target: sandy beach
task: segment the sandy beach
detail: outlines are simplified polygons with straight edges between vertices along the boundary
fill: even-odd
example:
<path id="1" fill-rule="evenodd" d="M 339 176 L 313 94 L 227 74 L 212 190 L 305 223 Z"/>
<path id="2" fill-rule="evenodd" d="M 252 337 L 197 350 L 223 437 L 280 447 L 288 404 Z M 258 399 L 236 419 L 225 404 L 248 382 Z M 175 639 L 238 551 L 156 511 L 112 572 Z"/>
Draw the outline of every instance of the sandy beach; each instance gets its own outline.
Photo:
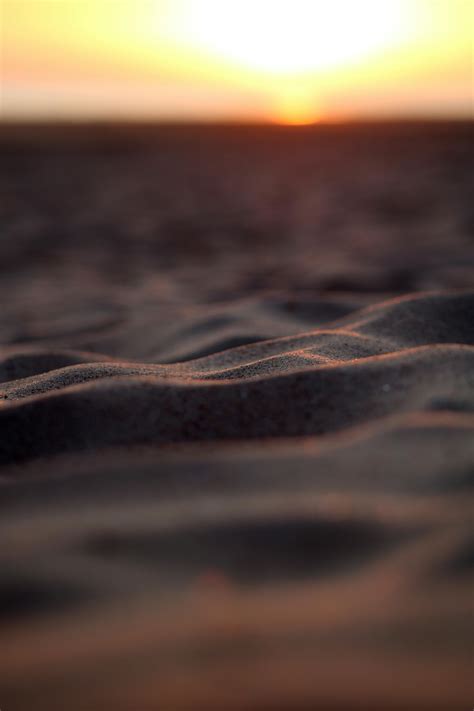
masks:
<path id="1" fill-rule="evenodd" d="M 1 711 L 96 711 L 311 711 L 459 711 L 472 707 L 473 614 L 472 599 L 472 490 L 474 466 L 474 257 L 472 238 L 472 123 L 342 124 L 299 128 L 260 126 L 3 126 L 0 131 L 2 195 L 0 254 L 0 704 Z"/>

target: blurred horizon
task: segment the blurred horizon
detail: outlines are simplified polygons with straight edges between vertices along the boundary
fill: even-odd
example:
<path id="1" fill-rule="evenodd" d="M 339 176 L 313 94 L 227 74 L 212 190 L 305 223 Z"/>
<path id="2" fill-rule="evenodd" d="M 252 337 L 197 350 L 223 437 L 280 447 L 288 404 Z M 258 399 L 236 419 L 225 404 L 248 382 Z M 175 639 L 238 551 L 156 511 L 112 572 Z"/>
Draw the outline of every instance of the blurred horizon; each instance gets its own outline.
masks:
<path id="1" fill-rule="evenodd" d="M 366 121 L 469 119 L 473 116 L 473 50 L 472 37 L 474 4 L 469 0 L 335 0 L 329 5 L 321 0 L 242 0 L 238 3 L 209 0 L 0 0 L 2 89 L 0 114 L 3 122 L 77 122 L 252 123 L 301 124 Z"/>

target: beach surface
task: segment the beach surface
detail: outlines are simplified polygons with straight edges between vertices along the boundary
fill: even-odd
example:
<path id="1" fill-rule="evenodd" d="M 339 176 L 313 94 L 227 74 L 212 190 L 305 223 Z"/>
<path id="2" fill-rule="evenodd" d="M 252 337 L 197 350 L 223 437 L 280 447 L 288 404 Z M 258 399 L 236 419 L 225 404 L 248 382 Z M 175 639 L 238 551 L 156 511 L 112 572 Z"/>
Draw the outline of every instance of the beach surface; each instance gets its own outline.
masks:
<path id="1" fill-rule="evenodd" d="M 472 707 L 473 640 L 474 292 L 471 124 L 371 124 L 303 128 L 227 126 L 1 127 L 2 155 L 0 269 L 0 706 L 3 711 L 96 711 L 248 711 L 459 711 Z"/>

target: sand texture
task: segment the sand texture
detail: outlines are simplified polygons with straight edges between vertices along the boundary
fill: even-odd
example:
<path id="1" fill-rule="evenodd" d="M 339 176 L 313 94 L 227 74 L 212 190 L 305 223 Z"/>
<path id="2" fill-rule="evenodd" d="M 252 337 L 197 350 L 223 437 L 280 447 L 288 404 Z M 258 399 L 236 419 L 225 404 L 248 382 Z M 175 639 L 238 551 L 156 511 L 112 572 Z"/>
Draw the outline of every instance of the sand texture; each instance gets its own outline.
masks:
<path id="1" fill-rule="evenodd" d="M 469 126 L 317 128 L 311 132 L 261 128 L 125 129 L 103 135 L 100 130 L 3 129 L 0 142 L 5 157 L 0 330 L 0 704 L 1 711 L 311 711 L 459 711 L 472 707 L 473 609 L 472 605 L 474 430 L 474 259 L 469 233 L 473 215 L 467 186 Z"/>

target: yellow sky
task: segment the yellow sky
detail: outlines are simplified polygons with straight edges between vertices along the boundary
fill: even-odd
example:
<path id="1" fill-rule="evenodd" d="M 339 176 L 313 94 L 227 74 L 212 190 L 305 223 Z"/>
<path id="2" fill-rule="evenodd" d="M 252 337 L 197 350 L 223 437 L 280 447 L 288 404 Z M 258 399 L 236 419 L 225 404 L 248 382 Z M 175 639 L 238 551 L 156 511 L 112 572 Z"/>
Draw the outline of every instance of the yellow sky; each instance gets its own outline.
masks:
<path id="1" fill-rule="evenodd" d="M 435 116 L 465 116 L 473 114 L 473 30 L 474 0 L 0 0 L 1 110 L 2 118 L 76 118 L 249 119 L 300 122 L 358 117 Z"/>

